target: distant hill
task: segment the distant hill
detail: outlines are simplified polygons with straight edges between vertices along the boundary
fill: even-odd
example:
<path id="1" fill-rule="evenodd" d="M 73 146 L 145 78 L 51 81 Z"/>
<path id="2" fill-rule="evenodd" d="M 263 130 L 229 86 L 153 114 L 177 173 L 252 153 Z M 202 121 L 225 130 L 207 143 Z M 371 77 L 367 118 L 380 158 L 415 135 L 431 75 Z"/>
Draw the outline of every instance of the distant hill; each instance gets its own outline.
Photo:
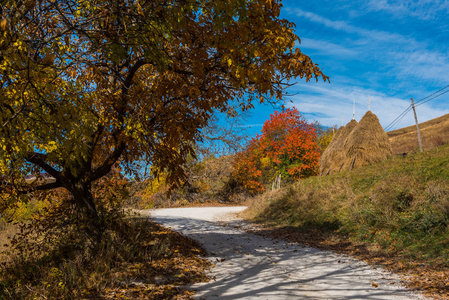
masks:
<path id="1" fill-rule="evenodd" d="M 422 142 L 424 150 L 435 148 L 435 147 L 449 143 L 449 114 L 447 114 L 442 116 L 419 124 Z M 416 125 L 414 125 L 388 132 L 387 132 L 391 143 L 393 154 L 408 153 L 419 150 Z"/>

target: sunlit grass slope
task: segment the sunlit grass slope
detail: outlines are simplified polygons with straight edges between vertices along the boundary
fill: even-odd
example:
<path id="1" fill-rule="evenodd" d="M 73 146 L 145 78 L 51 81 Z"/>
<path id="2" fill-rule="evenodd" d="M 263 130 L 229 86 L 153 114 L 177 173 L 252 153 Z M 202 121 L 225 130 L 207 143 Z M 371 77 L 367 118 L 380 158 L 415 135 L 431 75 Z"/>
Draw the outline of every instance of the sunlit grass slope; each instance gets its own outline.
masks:
<path id="1" fill-rule="evenodd" d="M 434 148 L 434 147 L 449 143 L 449 113 L 440 117 L 419 124 L 421 135 L 423 148 L 426 150 Z M 393 153 L 396 154 L 408 153 L 412 151 L 417 151 L 418 147 L 417 130 L 415 125 L 391 131 L 387 133 L 391 142 Z"/>
<path id="2" fill-rule="evenodd" d="M 254 199 L 247 213 L 255 220 L 282 226 L 292 226 L 301 231 L 319 230 L 348 238 L 356 242 L 366 242 L 377 246 L 384 251 L 446 265 L 449 263 L 449 180 L 449 144 L 428 151 L 403 157 L 395 156 L 381 163 L 369 166 L 349 172 L 303 180 L 274 192 L 268 192 Z"/>

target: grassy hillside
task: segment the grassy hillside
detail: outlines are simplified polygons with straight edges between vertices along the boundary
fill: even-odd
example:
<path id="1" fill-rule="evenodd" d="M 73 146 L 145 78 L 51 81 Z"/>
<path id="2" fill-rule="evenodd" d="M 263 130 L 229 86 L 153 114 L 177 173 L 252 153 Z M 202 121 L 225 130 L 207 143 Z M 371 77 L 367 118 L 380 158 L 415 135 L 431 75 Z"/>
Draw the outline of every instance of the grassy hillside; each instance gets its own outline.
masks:
<path id="1" fill-rule="evenodd" d="M 426 150 L 445 144 L 449 143 L 449 114 L 430 120 L 426 122 L 420 123 L 420 129 L 423 147 Z M 415 125 L 391 131 L 387 133 L 390 138 L 392 149 L 394 154 L 410 153 L 410 152 L 418 150 L 417 130 Z"/>
<path id="2" fill-rule="evenodd" d="M 317 177 L 306 179 L 277 191 L 264 194 L 255 199 L 248 212 L 253 219 L 283 226 L 294 226 L 298 231 L 319 230 L 326 231 L 348 237 L 354 241 L 373 243 L 387 252 L 394 252 L 406 257 L 422 259 L 428 262 L 449 265 L 449 259 L 449 177 L 449 144 L 424 153 L 418 153 L 404 157 L 396 156 L 382 163 L 352 171 L 324 177 Z"/>
<path id="3" fill-rule="evenodd" d="M 449 203 L 449 145 L 444 145 L 422 153 L 411 154 L 406 157 L 395 156 L 381 163 L 342 173 L 326 176 L 308 178 L 273 192 L 268 192 L 253 199 L 246 213 L 246 217 L 270 227 L 269 234 L 315 246 L 357 255 L 374 263 L 382 262 L 396 272 L 408 272 L 413 274 L 411 288 L 424 289 L 439 300 L 449 296 L 449 288 L 446 284 L 449 272 Z"/>

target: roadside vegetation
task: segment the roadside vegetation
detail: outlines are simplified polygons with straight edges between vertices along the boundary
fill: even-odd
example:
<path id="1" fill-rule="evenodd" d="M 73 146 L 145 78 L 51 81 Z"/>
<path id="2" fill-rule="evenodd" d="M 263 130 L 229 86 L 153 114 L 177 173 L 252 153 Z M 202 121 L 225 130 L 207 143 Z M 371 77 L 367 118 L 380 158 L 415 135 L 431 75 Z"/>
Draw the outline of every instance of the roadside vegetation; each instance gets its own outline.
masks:
<path id="1" fill-rule="evenodd" d="M 201 246 L 194 241 L 144 218 L 130 217 L 109 223 L 101 241 L 96 245 L 94 250 L 90 249 L 90 245 L 83 236 L 78 235 L 73 229 L 47 231 L 38 240 L 29 238 L 37 231 L 29 232 L 32 227 L 49 225 L 41 220 L 36 225 L 36 221 L 24 225 L 0 224 L 0 240 L 2 244 L 0 278 L 0 299 L 140 299 L 191 299 L 193 294 L 182 285 L 208 280 L 204 272 L 210 265 L 201 255 L 206 255 Z M 7 248 L 3 244 L 8 241 L 7 237 L 18 233 Z"/>
<path id="2" fill-rule="evenodd" d="M 428 260 L 435 263 L 448 262 L 449 254 L 446 250 L 449 246 L 449 168 L 449 146 L 446 145 L 424 153 L 419 153 L 405 157 L 397 156 L 381 163 L 350 172 L 345 172 L 331 176 L 315 177 L 297 182 L 284 188 L 280 192 L 263 194 L 253 200 L 253 204 L 250 209 L 256 220 L 274 222 L 279 225 L 294 226 L 301 230 L 318 229 L 334 231 L 358 241 L 374 242 L 387 251 L 399 251 L 404 255 Z"/>
<path id="3" fill-rule="evenodd" d="M 351 171 L 322 177 L 312 177 L 294 183 L 274 192 L 268 192 L 255 197 L 246 213 L 247 217 L 257 222 L 271 225 L 271 233 L 318 247 L 330 248 L 339 251 L 371 257 L 371 262 L 382 262 L 397 271 L 410 271 L 413 275 L 412 286 L 445 297 L 449 296 L 449 288 L 446 284 L 449 272 L 449 183 L 449 145 L 444 145 L 422 153 L 416 153 L 406 156 L 395 156 L 383 162 Z"/>
<path id="4" fill-rule="evenodd" d="M 244 203 L 253 196 L 282 184 L 291 183 L 301 178 L 306 178 L 318 173 L 319 156 L 329 144 L 334 134 L 333 128 L 324 128 L 318 122 L 308 123 L 301 115 L 298 110 L 293 108 L 280 112 L 276 111 L 264 124 L 261 134 L 249 141 L 246 146 L 241 146 L 239 151 L 217 157 L 212 153 L 199 159 L 191 159 L 183 166 L 188 175 L 188 184 L 167 194 L 170 188 L 165 179 L 168 174 L 159 174 L 159 177 L 152 176 L 143 182 L 133 182 L 132 194 L 128 201 L 128 205 L 135 208 L 151 208 L 188 206 L 221 205 L 236 205 Z"/>
<path id="5" fill-rule="evenodd" d="M 129 198 L 129 183 L 117 166 L 111 173 L 96 182 L 91 189 L 98 204 L 98 213 L 103 220 L 104 230 L 99 240 L 94 240 L 85 229 L 86 225 L 79 218 L 77 209 L 70 202 L 69 194 L 60 188 L 52 193 L 39 195 L 4 211 L 3 218 L 0 222 L 1 261 L 0 270 L 0 299 L 178 299 L 191 299 L 193 293 L 187 290 L 184 285 L 207 280 L 205 271 L 210 265 L 204 257 L 205 252 L 200 245 L 192 240 L 137 215 L 124 208 L 124 200 Z"/>
<path id="6" fill-rule="evenodd" d="M 238 204 L 245 200 L 243 197 L 234 197 L 227 185 L 235 156 L 231 154 L 217 157 L 212 154 L 200 160 L 193 160 L 184 166 L 188 175 L 187 184 L 168 193 L 170 187 L 166 180 L 166 174 L 161 174 L 157 177 L 152 175 L 146 180 L 138 182 L 136 181 L 131 183 L 131 194 L 126 201 L 127 206 L 137 209 L 162 208 L 187 206 L 224 205 Z"/>

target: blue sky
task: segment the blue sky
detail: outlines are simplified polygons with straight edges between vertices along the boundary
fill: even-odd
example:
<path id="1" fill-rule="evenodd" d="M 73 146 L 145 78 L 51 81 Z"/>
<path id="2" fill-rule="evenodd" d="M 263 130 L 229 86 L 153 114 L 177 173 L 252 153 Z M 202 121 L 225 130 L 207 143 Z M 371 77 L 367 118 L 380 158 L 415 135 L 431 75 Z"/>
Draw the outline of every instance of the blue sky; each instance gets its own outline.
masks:
<path id="1" fill-rule="evenodd" d="M 358 122 L 368 109 L 369 98 L 371 98 L 371 111 L 377 115 L 382 126 L 386 127 L 409 106 L 411 97 L 417 101 L 442 88 L 449 85 L 449 1 L 422 0 L 418 1 L 405 0 L 401 1 L 378 0 L 356 1 L 322 0 L 284 0 L 281 17 L 296 23 L 296 33 L 301 39 L 300 49 L 322 68 L 325 74 L 330 77 L 330 83 L 298 81 L 288 92 L 295 95 L 289 98 L 293 103 L 287 102 L 287 107 L 295 106 L 309 121 L 317 120 L 325 126 L 342 125 L 342 117 L 344 125 L 352 119 L 354 98 L 356 102 L 355 118 Z M 417 107 L 418 120 L 422 122 L 449 113 L 449 92 L 437 98 Z M 259 106 L 246 121 L 251 133 L 260 131 L 263 123 L 274 110 L 268 106 Z M 411 110 L 393 129 L 415 124 L 413 114 Z"/>

